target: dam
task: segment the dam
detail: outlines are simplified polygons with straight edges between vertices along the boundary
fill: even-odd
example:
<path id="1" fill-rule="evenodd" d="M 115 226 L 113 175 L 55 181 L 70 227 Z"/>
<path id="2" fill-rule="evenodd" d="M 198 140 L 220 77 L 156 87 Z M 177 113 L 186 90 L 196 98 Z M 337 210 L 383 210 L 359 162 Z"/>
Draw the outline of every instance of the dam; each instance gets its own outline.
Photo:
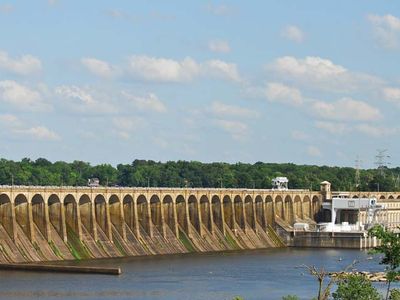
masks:
<path id="1" fill-rule="evenodd" d="M 286 246 L 274 230 L 278 223 L 282 228 L 287 228 L 299 221 L 313 224 L 315 214 L 319 211 L 323 198 L 323 193 L 304 190 L 288 190 L 284 191 L 247 189 L 138 188 L 110 187 L 66 187 L 0 186 L 0 262 L 21 262 L 78 259 L 198 252 L 264 248 Z"/>
<path id="2" fill-rule="evenodd" d="M 0 262 L 29 262 L 151 255 L 196 252 L 204 252 L 281 247 L 292 245 L 287 237 L 293 233 L 293 225 L 297 223 L 308 224 L 313 228 L 321 214 L 322 203 L 331 197 L 330 185 L 322 182 L 320 191 L 298 190 L 228 189 L 190 188 L 149 188 L 101 187 L 0 186 Z M 393 227 L 400 219 L 400 195 L 388 193 L 374 194 L 380 203 L 385 203 L 390 208 L 384 212 Z M 349 193 L 350 198 L 358 195 Z"/>

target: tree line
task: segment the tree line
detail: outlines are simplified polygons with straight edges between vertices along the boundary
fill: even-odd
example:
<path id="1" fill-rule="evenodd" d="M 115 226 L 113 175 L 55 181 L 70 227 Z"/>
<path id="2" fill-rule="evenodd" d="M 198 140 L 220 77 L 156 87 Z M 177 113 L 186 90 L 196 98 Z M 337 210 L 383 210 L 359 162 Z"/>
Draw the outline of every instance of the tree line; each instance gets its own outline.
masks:
<path id="1" fill-rule="evenodd" d="M 396 191 L 400 189 L 399 184 L 400 168 L 376 169 L 366 169 L 360 170 L 360 177 L 359 184 L 356 184 L 356 169 L 347 167 L 335 167 L 308 165 L 298 165 L 290 163 L 271 163 L 257 162 L 253 164 L 243 163 L 230 164 L 221 162 L 213 163 L 203 163 L 196 161 L 179 161 L 157 162 L 150 160 L 135 160 L 130 164 L 119 164 L 115 167 L 109 164 L 92 165 L 88 162 L 74 161 L 70 163 L 62 161 L 52 162 L 44 158 L 39 158 L 35 160 L 25 158 L 20 161 L 0 159 L 0 185 L 42 185 L 65 186 L 85 186 L 89 178 L 98 178 L 102 186 L 163 187 L 246 188 L 271 188 L 271 180 L 278 176 L 286 176 L 289 180 L 289 188 L 318 190 L 321 181 L 327 180 L 332 183 L 332 190 L 341 190 L 352 191 L 356 190 L 369 191 Z"/>

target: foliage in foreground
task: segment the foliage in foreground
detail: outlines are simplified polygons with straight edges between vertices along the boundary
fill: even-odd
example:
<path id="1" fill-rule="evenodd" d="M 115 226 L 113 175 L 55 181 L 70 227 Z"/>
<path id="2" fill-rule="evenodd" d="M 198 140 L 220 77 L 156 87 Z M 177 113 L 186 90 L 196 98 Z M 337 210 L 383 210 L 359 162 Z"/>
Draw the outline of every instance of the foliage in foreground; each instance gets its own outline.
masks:
<path id="1" fill-rule="evenodd" d="M 386 265 L 387 290 L 385 299 L 389 300 L 391 282 L 398 281 L 400 262 L 400 234 L 389 230 L 379 224 L 369 230 L 369 235 L 376 238 L 380 240 L 380 245 L 374 248 L 372 252 L 375 253 L 383 254 L 383 256 L 380 263 Z"/>
<path id="2" fill-rule="evenodd" d="M 381 296 L 378 292 L 375 287 L 373 287 L 371 282 L 365 276 L 359 275 L 350 275 L 345 277 L 339 281 L 337 289 L 332 295 L 334 300 L 352 300 L 356 299 L 361 300 L 380 300 Z"/>

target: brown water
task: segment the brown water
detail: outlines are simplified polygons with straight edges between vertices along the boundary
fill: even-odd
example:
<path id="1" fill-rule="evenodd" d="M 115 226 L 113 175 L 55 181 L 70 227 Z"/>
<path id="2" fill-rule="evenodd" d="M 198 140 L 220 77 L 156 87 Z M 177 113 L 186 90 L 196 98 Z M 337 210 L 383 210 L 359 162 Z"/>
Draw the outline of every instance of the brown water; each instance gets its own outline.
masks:
<path id="1" fill-rule="evenodd" d="M 283 295 L 296 294 L 303 299 L 309 299 L 315 295 L 316 283 L 314 279 L 305 274 L 304 270 L 297 267 L 303 264 L 311 264 L 325 267 L 330 270 L 339 270 L 356 259 L 361 261 L 358 265 L 358 269 L 369 270 L 383 270 L 376 260 L 365 260 L 369 255 L 365 252 L 354 250 L 310 249 L 269 249 L 262 250 L 221 253 L 176 255 L 170 256 L 148 257 L 97 260 L 78 263 L 83 265 L 118 266 L 122 268 L 123 274 L 119 276 L 72 274 L 40 273 L 9 271 L 0 271 L 0 299 L 132 299 L 201 300 L 230 300 L 235 296 L 242 296 L 245 300 L 260 299 L 280 299 Z"/>

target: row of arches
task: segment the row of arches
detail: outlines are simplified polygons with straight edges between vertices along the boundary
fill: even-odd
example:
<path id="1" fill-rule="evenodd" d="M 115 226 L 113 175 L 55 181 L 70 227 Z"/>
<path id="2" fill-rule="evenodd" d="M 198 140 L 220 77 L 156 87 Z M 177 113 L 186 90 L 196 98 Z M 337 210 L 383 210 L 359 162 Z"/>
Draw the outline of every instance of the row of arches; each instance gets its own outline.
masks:
<path id="1" fill-rule="evenodd" d="M 190 195 L 186 198 L 182 195 L 173 196 L 169 195 L 133 195 L 127 194 L 123 196 L 113 195 L 106 198 L 103 194 L 98 194 L 93 197 L 87 194 L 78 195 L 68 194 L 64 195 L 52 194 L 45 199 L 42 194 L 34 194 L 30 199 L 24 194 L 17 194 L 12 202 L 8 194 L 0 194 L 0 222 L 9 235 L 15 238 L 17 227 L 21 228 L 23 232 L 33 240 L 35 225 L 44 237 L 51 241 L 51 232 L 57 232 L 66 242 L 68 230 L 73 230 L 81 238 L 85 230 L 97 240 L 100 230 L 111 240 L 114 226 L 125 239 L 126 230 L 132 230 L 135 235 L 147 234 L 152 236 L 155 229 L 165 236 L 167 231 L 171 232 L 176 235 L 182 230 L 189 234 L 194 230 L 201 234 L 205 230 L 212 232 L 217 229 L 224 232 L 226 226 L 231 229 L 238 228 L 255 228 L 257 224 L 264 228 L 274 223 L 277 218 L 291 225 L 298 219 L 312 219 L 320 206 L 320 199 L 319 195 L 309 196 L 302 196 L 279 195 L 273 196 L 229 195 L 200 196 Z"/>

